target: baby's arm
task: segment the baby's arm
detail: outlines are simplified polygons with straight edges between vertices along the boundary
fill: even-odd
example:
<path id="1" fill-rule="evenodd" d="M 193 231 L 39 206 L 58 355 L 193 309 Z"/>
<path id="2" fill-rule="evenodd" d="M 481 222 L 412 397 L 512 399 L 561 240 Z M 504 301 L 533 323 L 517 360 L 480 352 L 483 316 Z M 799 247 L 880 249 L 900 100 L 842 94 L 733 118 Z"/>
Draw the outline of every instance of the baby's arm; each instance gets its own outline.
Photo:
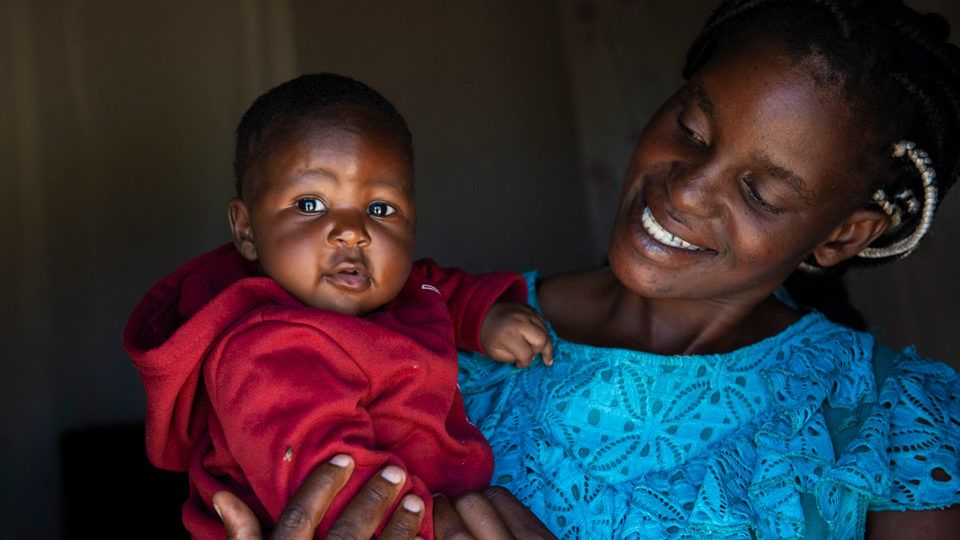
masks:
<path id="1" fill-rule="evenodd" d="M 523 303 L 528 295 L 522 275 L 516 273 L 496 272 L 474 275 L 455 268 L 444 268 L 427 259 L 416 262 L 416 269 L 438 289 L 444 298 L 453 319 L 457 349 L 482 353 L 498 361 L 515 364 L 519 367 L 527 367 L 537 354 L 542 354 L 546 365 L 552 365 L 552 345 L 544 321 L 535 311 Z"/>
<path id="2" fill-rule="evenodd" d="M 537 354 L 541 354 L 544 364 L 548 366 L 552 365 L 552 343 L 545 322 L 532 308 L 524 304 L 509 302 L 498 302 L 491 307 L 483 321 L 481 332 L 481 342 L 487 356 L 495 360 L 506 363 L 515 363 L 517 367 L 523 368 L 528 367 Z"/>
<path id="3" fill-rule="evenodd" d="M 483 353 L 495 360 L 507 363 L 514 363 L 519 367 L 528 367 L 537 354 L 542 354 L 545 365 L 552 365 L 552 344 L 545 324 L 540 316 L 531 308 L 523 303 L 527 297 L 527 290 L 523 277 L 518 273 L 494 272 L 474 275 L 455 268 L 444 268 L 426 259 L 417 262 L 415 267 L 443 296 L 453 320 L 457 349 Z"/>

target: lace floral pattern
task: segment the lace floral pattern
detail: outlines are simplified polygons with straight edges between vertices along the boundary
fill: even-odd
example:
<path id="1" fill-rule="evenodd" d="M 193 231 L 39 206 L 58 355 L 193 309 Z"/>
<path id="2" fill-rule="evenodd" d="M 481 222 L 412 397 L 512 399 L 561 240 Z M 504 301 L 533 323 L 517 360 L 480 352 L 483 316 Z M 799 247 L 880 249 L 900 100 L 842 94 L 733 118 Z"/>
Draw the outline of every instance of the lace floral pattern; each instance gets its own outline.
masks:
<path id="1" fill-rule="evenodd" d="M 957 374 L 945 365 L 920 359 L 911 349 L 904 352 L 877 395 L 872 366 L 873 337 L 835 325 L 817 313 L 810 313 L 780 334 L 729 354 L 675 357 L 568 343 L 554 336 L 556 362 L 552 368 L 534 367 L 522 371 L 472 355 L 461 355 L 461 383 L 469 415 L 489 439 L 496 457 L 493 482 L 508 487 L 562 538 L 739 537 L 800 537 L 811 530 L 812 521 L 832 538 L 862 537 L 865 512 L 871 510 L 936 508 L 960 503 L 957 443 L 960 439 L 960 386 Z M 863 417 L 845 448 L 835 449 L 823 407 L 858 410 Z M 536 308 L 535 274 L 529 274 L 531 302 Z"/>

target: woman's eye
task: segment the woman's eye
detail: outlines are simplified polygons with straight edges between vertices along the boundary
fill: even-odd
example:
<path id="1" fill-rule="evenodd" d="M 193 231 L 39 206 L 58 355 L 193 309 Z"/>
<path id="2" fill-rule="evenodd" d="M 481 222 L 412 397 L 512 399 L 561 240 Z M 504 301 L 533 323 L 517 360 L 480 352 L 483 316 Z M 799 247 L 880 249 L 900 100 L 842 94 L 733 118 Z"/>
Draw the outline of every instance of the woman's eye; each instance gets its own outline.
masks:
<path id="1" fill-rule="evenodd" d="M 682 116 L 682 110 L 676 114 L 676 121 L 679 128 L 682 132 L 685 138 L 695 145 L 703 147 L 708 146 L 706 140 L 684 122 Z"/>
<path id="2" fill-rule="evenodd" d="M 323 201 L 318 198 L 312 197 L 306 197 L 308 198 L 303 198 L 296 201 L 297 208 L 303 213 L 308 214 L 314 214 L 324 212 L 327 208 Z"/>
<path id="3" fill-rule="evenodd" d="M 368 207 L 368 211 L 369 215 L 376 217 L 385 217 L 393 214 L 398 211 L 392 206 L 386 203 L 381 202 L 377 202 L 372 204 Z"/>
<path id="4" fill-rule="evenodd" d="M 742 181 L 750 199 L 764 210 L 773 214 L 779 214 L 781 210 L 778 208 L 768 203 L 760 194 L 751 180 L 745 177 Z"/>

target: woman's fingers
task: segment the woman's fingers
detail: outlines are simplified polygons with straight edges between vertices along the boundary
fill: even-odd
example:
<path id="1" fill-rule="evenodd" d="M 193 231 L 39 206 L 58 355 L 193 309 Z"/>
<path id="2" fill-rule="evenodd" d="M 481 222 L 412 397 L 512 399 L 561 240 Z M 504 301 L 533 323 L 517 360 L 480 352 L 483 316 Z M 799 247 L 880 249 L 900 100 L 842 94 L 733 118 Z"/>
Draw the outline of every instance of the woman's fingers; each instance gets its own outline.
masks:
<path id="1" fill-rule="evenodd" d="M 447 498 L 441 494 L 433 495 L 433 513 L 435 538 L 438 540 L 475 540 L 475 538 L 470 532 L 463 520 L 457 511 Z"/>
<path id="2" fill-rule="evenodd" d="M 379 536 L 380 540 L 409 540 L 415 538 L 424 515 L 424 503 L 421 498 L 413 494 L 409 494 L 403 498 L 398 506 L 395 510 L 391 518 Z"/>
<path id="3" fill-rule="evenodd" d="M 317 466 L 306 479 L 285 507 L 278 520 L 271 539 L 283 540 L 312 539 L 316 529 L 333 499 L 348 481 L 354 469 L 354 460 L 345 454 L 339 454 L 326 463 Z"/>
<path id="4" fill-rule="evenodd" d="M 347 482 L 354 469 L 354 461 L 348 456 L 341 454 L 314 469 L 288 503 L 278 520 L 271 538 L 285 540 L 312 539 L 319 524 L 334 498 Z M 366 483 L 347 505 L 327 533 L 327 538 L 346 539 L 366 539 L 372 537 L 400 492 L 406 479 L 406 473 L 397 466 L 388 466 Z M 213 495 L 213 504 L 224 521 L 227 540 L 262 540 L 261 528 L 254 513 L 233 494 L 223 491 Z M 415 495 L 407 495 L 395 511 L 380 537 L 391 540 L 410 540 L 415 538 L 424 514 L 424 502 Z"/>
<path id="5" fill-rule="evenodd" d="M 213 504 L 224 523 L 226 530 L 226 538 L 230 540 L 261 540 L 262 536 L 260 526 L 256 517 L 249 507 L 230 492 L 221 491 L 214 494 L 212 498 Z"/>
<path id="6" fill-rule="evenodd" d="M 434 527 L 437 538 L 441 540 L 468 540 L 477 539 L 481 540 L 520 539 L 556 539 L 537 517 L 507 490 L 501 487 L 491 487 L 482 492 L 469 492 L 458 497 L 452 504 L 442 495 L 434 496 Z"/>
<path id="7" fill-rule="evenodd" d="M 433 506 L 434 529 L 437 540 L 494 540 L 518 538 L 551 539 L 555 538 L 538 518 L 507 490 L 500 487 L 492 487 L 482 492 L 472 492 L 459 496 L 453 504 L 442 495 L 434 495 Z M 339 454 L 329 462 L 319 466 L 310 474 L 283 512 L 271 537 L 277 539 L 313 539 L 315 530 L 333 499 L 346 483 L 354 467 L 353 459 Z M 388 466 L 366 483 L 354 497 L 328 531 L 328 538 L 345 539 L 364 539 L 372 537 L 400 492 L 406 480 L 406 473 L 397 466 Z M 214 506 L 224 519 L 228 540 L 261 540 L 262 536 L 258 522 L 252 511 L 233 494 L 218 491 L 213 498 Z M 414 540 L 424 515 L 424 503 L 418 496 L 409 494 L 398 505 L 379 537 L 389 540 Z"/>
<path id="8" fill-rule="evenodd" d="M 539 519 L 508 490 L 499 486 L 491 486 L 484 491 L 485 497 L 495 508 L 509 528 L 511 534 L 516 538 L 531 539 L 557 539 Z"/>
<path id="9" fill-rule="evenodd" d="M 509 530 L 502 517 L 484 493 L 478 492 L 468 492 L 456 498 L 453 502 L 454 507 L 472 535 L 479 540 L 512 540 L 514 537 Z"/>
<path id="10" fill-rule="evenodd" d="M 370 479 L 350 501 L 328 531 L 328 538 L 345 539 L 367 539 L 373 536 L 379 524 L 383 521 L 392 505 L 399 495 L 406 479 L 406 473 L 400 468 L 392 465 L 386 467 L 377 475 Z"/>

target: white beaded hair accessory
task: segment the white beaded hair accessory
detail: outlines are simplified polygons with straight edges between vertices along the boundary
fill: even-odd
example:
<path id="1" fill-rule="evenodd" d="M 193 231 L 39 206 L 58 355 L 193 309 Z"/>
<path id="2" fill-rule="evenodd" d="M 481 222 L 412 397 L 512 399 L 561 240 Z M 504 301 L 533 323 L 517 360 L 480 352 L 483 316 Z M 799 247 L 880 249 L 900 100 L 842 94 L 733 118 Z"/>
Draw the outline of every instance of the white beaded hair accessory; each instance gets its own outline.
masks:
<path id="1" fill-rule="evenodd" d="M 938 201 L 938 190 L 936 184 L 936 172 L 931 165 L 931 160 L 926 152 L 916 147 L 914 142 L 903 140 L 893 146 L 893 156 L 897 158 L 907 157 L 914 165 L 921 176 L 924 190 L 922 208 L 911 190 L 906 189 L 895 195 L 900 204 L 891 200 L 884 190 L 880 189 L 874 193 L 873 199 L 891 219 L 891 227 L 898 227 L 903 220 L 901 203 L 909 216 L 921 211 L 920 221 L 910 236 L 899 240 L 888 246 L 878 248 L 866 247 L 857 256 L 870 259 L 890 257 L 904 258 L 915 250 L 922 238 L 929 230 Z"/>

